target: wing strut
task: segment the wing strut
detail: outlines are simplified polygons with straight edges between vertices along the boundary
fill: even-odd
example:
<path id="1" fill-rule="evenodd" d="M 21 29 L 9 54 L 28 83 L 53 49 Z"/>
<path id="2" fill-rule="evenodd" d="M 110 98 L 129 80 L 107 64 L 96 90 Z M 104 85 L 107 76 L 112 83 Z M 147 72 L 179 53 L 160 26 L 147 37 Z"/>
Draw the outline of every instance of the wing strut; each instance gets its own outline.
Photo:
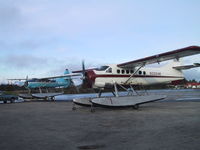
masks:
<path id="1" fill-rule="evenodd" d="M 125 84 L 138 72 L 141 68 L 145 66 L 145 64 L 143 64 L 132 74 L 131 75 L 125 82 Z"/>

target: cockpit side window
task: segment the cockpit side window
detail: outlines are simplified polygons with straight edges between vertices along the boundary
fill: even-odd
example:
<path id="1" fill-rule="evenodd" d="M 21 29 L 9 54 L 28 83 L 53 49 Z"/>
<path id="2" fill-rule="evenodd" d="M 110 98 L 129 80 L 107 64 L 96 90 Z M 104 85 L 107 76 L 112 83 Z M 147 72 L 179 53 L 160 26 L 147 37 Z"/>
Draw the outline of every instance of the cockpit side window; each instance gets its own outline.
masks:
<path id="1" fill-rule="evenodd" d="M 96 69 L 98 71 L 104 71 L 110 66 L 102 66 Z"/>
<path id="2" fill-rule="evenodd" d="M 112 68 L 108 68 L 106 72 L 108 73 L 112 73 Z"/>

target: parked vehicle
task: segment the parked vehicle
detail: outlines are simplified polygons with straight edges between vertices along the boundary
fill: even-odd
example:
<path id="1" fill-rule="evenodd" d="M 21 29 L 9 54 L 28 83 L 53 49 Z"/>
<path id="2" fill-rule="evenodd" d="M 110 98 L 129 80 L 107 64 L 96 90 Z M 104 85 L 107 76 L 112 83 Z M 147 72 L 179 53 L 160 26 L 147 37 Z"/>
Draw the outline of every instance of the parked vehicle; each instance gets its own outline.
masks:
<path id="1" fill-rule="evenodd" d="M 10 101 L 12 103 L 16 100 L 18 100 L 18 96 L 10 94 L 8 94 L 4 92 L 0 91 L 0 101 L 4 101 L 2 102 L 7 103 L 7 101 Z"/>

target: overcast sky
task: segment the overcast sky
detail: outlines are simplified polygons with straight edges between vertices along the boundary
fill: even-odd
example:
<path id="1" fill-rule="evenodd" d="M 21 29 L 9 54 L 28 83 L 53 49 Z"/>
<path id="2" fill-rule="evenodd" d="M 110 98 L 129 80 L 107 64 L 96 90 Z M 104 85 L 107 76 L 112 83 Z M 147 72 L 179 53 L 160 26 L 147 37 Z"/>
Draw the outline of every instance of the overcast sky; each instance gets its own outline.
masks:
<path id="1" fill-rule="evenodd" d="M 0 0 L 0 82 L 4 81 L 8 78 L 24 78 L 27 74 L 30 77 L 42 77 L 63 74 L 65 68 L 72 70 L 80 69 L 82 59 L 86 60 L 86 66 L 91 67 L 95 67 L 102 64 L 113 63 L 121 63 L 148 56 L 192 45 L 200 45 L 200 15 L 199 11 L 200 5 L 200 0 L 169 0 L 165 1 L 161 0 L 57 0 Z M 186 72 L 187 79 L 195 79 L 200 80 L 200 69 L 193 69 Z M 200 62 L 199 55 L 185 59 L 186 63 Z"/>

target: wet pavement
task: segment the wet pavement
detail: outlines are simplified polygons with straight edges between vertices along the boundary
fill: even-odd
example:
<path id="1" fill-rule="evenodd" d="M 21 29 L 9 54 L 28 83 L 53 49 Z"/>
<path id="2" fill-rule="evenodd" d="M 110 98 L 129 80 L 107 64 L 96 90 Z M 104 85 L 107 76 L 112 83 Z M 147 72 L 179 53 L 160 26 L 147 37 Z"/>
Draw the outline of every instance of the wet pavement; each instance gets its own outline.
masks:
<path id="1" fill-rule="evenodd" d="M 176 92 L 162 91 L 169 96 L 165 101 L 161 101 L 142 105 L 137 111 L 131 108 L 112 109 L 104 108 L 96 108 L 94 113 L 90 113 L 90 108 L 80 107 L 74 111 L 72 109 L 72 102 L 63 101 L 61 102 L 27 102 L 7 104 L 0 104 L 0 150 L 12 150 L 16 149 L 25 150 L 35 150 L 39 149 L 44 150 L 67 150 L 88 149 L 123 150 L 121 149 L 154 150 L 166 149 L 175 150 L 179 149 L 186 150 L 190 149 L 197 150 L 200 146 L 200 97 L 199 90 L 182 92 L 177 90 Z"/>

